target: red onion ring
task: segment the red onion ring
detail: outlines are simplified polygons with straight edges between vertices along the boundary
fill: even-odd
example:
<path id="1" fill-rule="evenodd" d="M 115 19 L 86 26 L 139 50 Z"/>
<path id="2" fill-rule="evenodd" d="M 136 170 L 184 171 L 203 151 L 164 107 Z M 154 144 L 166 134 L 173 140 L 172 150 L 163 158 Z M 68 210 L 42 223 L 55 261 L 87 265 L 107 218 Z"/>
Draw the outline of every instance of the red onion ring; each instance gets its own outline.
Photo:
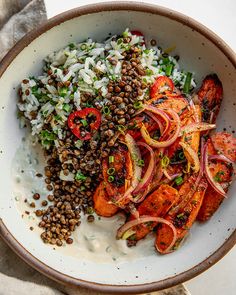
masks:
<path id="1" fill-rule="evenodd" d="M 168 113 L 172 116 L 172 118 L 176 125 L 176 128 L 173 135 L 168 139 L 165 141 L 157 141 L 151 138 L 149 133 L 144 125 L 143 124 L 140 130 L 141 134 L 146 142 L 147 143 L 151 146 L 156 148 L 160 148 L 167 147 L 174 143 L 177 138 L 178 138 L 180 130 L 180 119 L 177 113 L 171 110 L 169 110 L 165 112 Z M 157 114 L 160 110 L 157 109 L 151 106 L 146 106 L 150 109 L 149 110 Z"/>
<path id="2" fill-rule="evenodd" d="M 128 199 L 135 188 L 136 188 L 140 181 L 141 176 L 142 172 L 142 168 L 138 166 L 137 162 L 134 158 L 134 154 L 138 159 L 141 159 L 141 154 L 139 149 L 135 141 L 131 135 L 127 133 L 126 135 L 125 133 L 125 141 L 129 151 L 130 152 L 133 164 L 133 168 L 134 172 L 133 173 L 133 177 L 131 181 L 131 185 L 130 186 L 122 196 L 118 196 L 120 197 L 115 201 L 118 203 L 122 201 L 128 197 Z"/>
<path id="3" fill-rule="evenodd" d="M 138 142 L 137 144 L 138 146 L 142 146 L 146 148 L 150 153 L 150 161 L 147 169 L 143 177 L 142 182 L 140 182 L 134 190 L 132 194 L 137 194 L 141 190 L 146 188 L 150 183 L 153 177 L 153 175 L 155 167 L 156 162 L 154 153 L 152 148 L 145 143 L 141 142 Z"/>
<path id="4" fill-rule="evenodd" d="M 232 164 L 234 164 L 234 162 L 232 161 L 224 155 L 212 155 L 210 156 L 209 154 L 209 160 L 216 160 L 229 163 Z"/>
<path id="5" fill-rule="evenodd" d="M 204 151 L 204 173 L 209 183 L 216 192 L 225 197 L 226 197 L 226 193 L 225 192 L 219 183 L 215 181 L 211 174 L 208 164 L 208 155 L 207 148 L 208 144 L 206 143 Z"/>
<path id="6" fill-rule="evenodd" d="M 156 244 L 155 246 L 157 250 L 157 251 L 164 254 L 164 253 L 168 253 L 175 243 L 177 238 L 177 233 L 176 229 L 172 223 L 171 222 L 159 217 L 145 216 L 146 215 L 142 216 L 137 219 L 129 221 L 119 228 L 117 232 L 117 239 L 121 239 L 124 234 L 130 229 L 135 226 L 141 224 L 148 222 L 152 222 L 163 223 L 167 225 L 172 229 L 173 233 L 173 239 L 172 241 L 166 250 L 163 251 L 159 249 L 158 248 Z"/>
<path id="7" fill-rule="evenodd" d="M 217 128 L 215 124 L 210 124 L 202 122 L 200 123 L 194 123 L 187 125 L 186 125 L 181 128 L 179 136 L 181 136 L 185 134 L 186 133 L 196 132 L 199 131 L 199 132 L 201 131 L 205 131 Z"/>
<path id="8" fill-rule="evenodd" d="M 158 124 L 160 130 L 161 136 L 163 133 L 164 129 L 163 125 L 158 118 L 149 111 L 145 111 L 146 114 L 150 117 Z"/>

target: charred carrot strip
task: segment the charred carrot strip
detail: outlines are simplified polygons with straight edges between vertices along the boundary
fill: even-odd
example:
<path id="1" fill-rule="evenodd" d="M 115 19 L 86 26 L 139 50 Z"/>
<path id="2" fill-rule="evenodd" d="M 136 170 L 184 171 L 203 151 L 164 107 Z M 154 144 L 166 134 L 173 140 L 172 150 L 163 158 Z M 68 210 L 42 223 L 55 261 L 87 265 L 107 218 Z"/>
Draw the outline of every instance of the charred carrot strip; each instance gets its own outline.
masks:
<path id="1" fill-rule="evenodd" d="M 106 190 L 108 194 L 111 198 L 124 193 L 129 185 L 129 183 L 132 178 L 132 172 L 133 172 L 131 156 L 127 149 L 127 147 L 121 144 L 116 151 L 115 149 L 109 156 L 109 157 L 103 160 L 102 170 L 104 181 L 106 185 Z M 110 156 L 113 159 L 111 163 L 109 163 Z"/>
<path id="2" fill-rule="evenodd" d="M 198 214 L 197 219 L 200 221 L 207 221 L 217 210 L 225 198 L 225 197 L 219 194 L 210 186 L 209 186 L 206 192 L 202 205 Z M 231 181 L 233 172 L 232 165 L 222 162 L 212 162 L 209 164 L 209 168 L 211 172 L 211 173 L 217 182 L 225 184 L 224 190 L 227 192 L 229 186 Z"/>
<path id="3" fill-rule="evenodd" d="M 216 153 L 224 154 L 227 158 L 228 157 L 231 161 L 236 162 L 236 138 L 235 138 L 230 134 L 226 132 L 219 132 L 211 136 L 211 138 L 213 145 L 216 150 Z"/>
<path id="4" fill-rule="evenodd" d="M 147 104 L 152 104 L 156 107 L 162 109 L 171 109 L 177 113 L 179 114 L 183 112 L 188 105 L 188 102 L 182 97 L 176 97 L 160 96 L 162 97 L 155 98 L 148 101 L 147 100 Z"/>
<path id="5" fill-rule="evenodd" d="M 108 195 L 106 191 L 104 182 L 101 182 L 97 188 L 93 196 L 94 205 L 94 209 L 97 214 L 104 217 L 110 217 L 116 214 L 119 209 L 118 207 L 111 203 Z"/>
<path id="6" fill-rule="evenodd" d="M 146 215 L 157 217 L 163 217 L 168 211 L 172 205 L 176 198 L 178 198 L 178 191 L 172 187 L 168 185 L 163 184 L 155 191 L 146 198 L 141 204 L 138 208 L 139 216 Z M 148 225 L 144 224 L 141 224 L 131 229 L 136 233 L 130 238 L 133 240 L 139 240 L 145 237 L 156 225 L 157 224 L 153 222 Z"/>
<path id="7" fill-rule="evenodd" d="M 201 107 L 203 116 L 203 121 L 208 122 L 214 123 L 220 109 L 222 99 L 223 89 L 222 84 L 217 75 L 213 74 L 214 75 L 209 75 L 204 79 L 201 87 L 198 92 L 198 97 L 199 103 Z"/>
<path id="8" fill-rule="evenodd" d="M 204 180 L 202 180 L 197 190 L 187 205 L 183 209 L 180 213 L 179 211 L 175 216 L 168 215 L 164 218 L 172 223 L 176 227 L 177 233 L 177 239 L 175 244 L 172 250 L 173 251 L 178 248 L 180 243 L 186 235 L 196 219 L 198 213 L 202 203 L 207 186 L 207 182 Z M 167 225 L 163 224 L 159 226 L 157 231 L 156 242 L 157 248 L 163 251 L 168 248 L 173 239 L 173 231 Z"/>

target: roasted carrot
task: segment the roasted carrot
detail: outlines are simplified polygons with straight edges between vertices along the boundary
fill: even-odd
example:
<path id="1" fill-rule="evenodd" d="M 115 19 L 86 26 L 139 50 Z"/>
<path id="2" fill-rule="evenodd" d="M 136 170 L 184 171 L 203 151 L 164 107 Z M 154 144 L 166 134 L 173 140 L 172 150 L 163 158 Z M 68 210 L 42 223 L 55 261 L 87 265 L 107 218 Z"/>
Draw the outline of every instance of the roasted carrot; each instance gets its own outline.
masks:
<path id="1" fill-rule="evenodd" d="M 173 97 L 164 96 L 156 98 L 150 100 L 146 103 L 151 104 L 152 104 L 156 107 L 162 109 L 166 109 L 166 110 L 170 109 L 175 111 L 175 112 L 179 114 L 183 112 L 186 107 L 187 107 L 188 103 L 183 97 Z"/>
<path id="2" fill-rule="evenodd" d="M 177 249 L 180 243 L 186 235 L 196 219 L 198 213 L 202 203 L 207 186 L 206 180 L 202 180 L 193 196 L 185 207 L 180 211 L 174 215 L 167 214 L 165 219 L 173 223 L 176 228 L 177 234 L 177 238 L 176 242 L 171 251 Z M 171 228 L 165 224 L 161 224 L 157 229 L 156 244 L 158 249 L 165 251 L 171 243 L 173 239 L 173 232 Z"/>
<path id="3" fill-rule="evenodd" d="M 202 205 L 198 214 L 197 219 L 200 221 L 207 221 L 217 210 L 223 201 L 224 201 L 225 197 L 216 192 L 211 186 L 209 186 L 205 194 Z M 232 178 L 232 165 L 222 162 L 215 162 L 217 161 L 209 163 L 209 167 L 212 175 L 216 181 L 224 185 L 224 190 L 227 192 L 229 186 Z"/>
<path id="4" fill-rule="evenodd" d="M 104 181 L 106 185 L 106 190 L 110 198 L 114 198 L 124 193 L 129 185 L 132 178 L 133 167 L 130 153 L 128 151 L 126 145 L 120 144 L 118 148 L 113 150 L 107 158 L 103 160 L 102 170 Z"/>
<path id="5" fill-rule="evenodd" d="M 208 122 L 214 123 L 218 114 L 221 105 L 223 90 L 222 84 L 216 74 L 212 74 L 214 75 L 209 75 L 204 79 L 200 88 L 197 94 L 198 94 L 198 100 L 202 110 L 203 116 L 203 121 Z"/>
<path id="6" fill-rule="evenodd" d="M 108 195 L 105 188 L 105 183 L 103 182 L 101 182 L 97 188 L 93 196 L 94 205 L 94 209 L 97 214 L 104 217 L 110 217 L 116 214 L 119 209 L 118 207 L 111 203 Z"/>
<path id="7" fill-rule="evenodd" d="M 235 138 L 230 134 L 226 132 L 217 132 L 217 133 L 211 136 L 211 138 L 213 145 L 216 150 L 216 153 L 223 154 L 231 160 L 231 161 L 236 162 L 236 138 Z"/>
<path id="8" fill-rule="evenodd" d="M 168 211 L 172 205 L 176 198 L 178 198 L 178 191 L 172 187 L 168 185 L 163 184 L 155 191 L 151 194 L 139 205 L 138 210 L 140 216 L 145 215 L 157 217 L 163 217 Z M 143 224 L 133 227 L 131 230 L 135 232 L 131 237 L 132 240 L 139 240 L 145 237 L 156 225 L 157 224 L 153 222 L 153 223 L 146 225 L 148 224 Z"/>

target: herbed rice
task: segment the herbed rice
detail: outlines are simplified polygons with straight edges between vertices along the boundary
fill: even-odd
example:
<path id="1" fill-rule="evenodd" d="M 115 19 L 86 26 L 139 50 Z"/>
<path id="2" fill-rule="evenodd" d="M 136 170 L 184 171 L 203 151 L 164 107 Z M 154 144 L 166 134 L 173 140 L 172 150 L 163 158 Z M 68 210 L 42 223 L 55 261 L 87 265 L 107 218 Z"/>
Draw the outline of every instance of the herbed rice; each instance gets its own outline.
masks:
<path id="1" fill-rule="evenodd" d="M 49 148 L 53 145 L 58 145 L 58 139 L 61 140 L 65 138 L 65 132 L 64 127 L 67 121 L 68 116 L 72 110 L 81 109 L 81 97 L 85 92 L 97 97 L 101 105 L 106 103 L 107 87 L 110 80 L 117 81 L 121 76 L 121 67 L 124 57 L 122 53 L 134 45 L 141 49 L 141 64 L 146 71 L 146 75 L 142 77 L 143 82 L 147 83 L 147 89 L 143 95 L 148 95 L 148 88 L 155 80 L 159 76 L 166 75 L 167 66 L 172 65 L 172 70 L 169 76 L 177 87 L 183 89 L 186 78 L 187 72 L 181 69 L 176 58 L 165 53 L 158 45 L 152 46 L 145 39 L 146 45 L 142 36 L 132 35 L 128 28 L 121 36 L 114 35 L 103 42 L 97 42 L 89 38 L 84 42 L 68 44 L 65 48 L 50 54 L 45 58 L 45 65 L 41 76 L 25 78 L 21 84 L 22 94 L 20 103 L 18 103 L 18 107 L 22 115 L 21 120 L 25 118 L 29 119 L 32 130 L 32 134 L 37 136 L 44 148 Z M 60 88 L 50 85 L 50 77 L 49 72 L 53 74 L 56 81 L 64 83 L 67 81 L 71 82 L 69 86 Z M 123 37 L 130 37 L 130 41 L 128 44 L 123 42 Z M 196 86 L 193 77 L 191 80 L 191 90 Z M 44 129 L 50 120 L 50 130 Z M 117 61 L 114 66 L 110 61 L 111 59 Z"/>

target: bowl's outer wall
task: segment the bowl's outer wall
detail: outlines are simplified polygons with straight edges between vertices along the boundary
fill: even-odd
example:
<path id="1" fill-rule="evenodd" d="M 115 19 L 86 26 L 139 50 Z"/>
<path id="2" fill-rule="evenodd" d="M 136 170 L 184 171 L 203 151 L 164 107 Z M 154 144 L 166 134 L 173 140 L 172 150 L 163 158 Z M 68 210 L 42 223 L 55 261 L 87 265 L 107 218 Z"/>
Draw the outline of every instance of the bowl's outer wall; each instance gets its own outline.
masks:
<path id="1" fill-rule="evenodd" d="M 176 46 L 176 50 L 172 54 L 180 54 L 180 64 L 187 70 L 195 72 L 198 84 L 205 75 L 216 71 L 224 86 L 224 99 L 218 122 L 219 130 L 226 128 L 230 131 L 236 130 L 235 112 L 236 108 L 236 76 L 235 67 L 230 60 L 222 51 L 208 39 L 195 30 L 177 21 L 161 15 L 138 11 L 132 11 L 131 6 L 129 11 L 104 11 L 73 18 L 56 26 L 39 36 L 20 52 L 2 75 L 0 82 L 1 95 L 0 110 L 0 135 L 1 141 L 0 166 L 5 168 L 0 177 L 1 197 L 0 216 L 8 230 L 21 245 L 36 258 L 53 269 L 68 276 L 79 280 L 70 280 L 68 281 L 92 287 L 84 281 L 113 285 L 125 285 L 148 284 L 168 279 L 185 272 L 193 268 L 215 252 L 228 239 L 235 229 L 236 211 L 236 199 L 233 195 L 236 189 L 236 183 L 233 184 L 230 190 L 228 199 L 210 221 L 203 225 L 196 224 L 191 232 L 191 236 L 179 251 L 170 255 L 144 257 L 136 261 L 124 263 L 118 266 L 114 264 L 97 264 L 91 261 L 77 260 L 69 256 L 64 256 L 43 244 L 38 236 L 29 231 L 16 208 L 12 194 L 11 175 L 11 162 L 17 148 L 20 144 L 24 131 L 20 131 L 16 117 L 16 103 L 17 99 L 16 90 L 21 80 L 25 77 L 39 74 L 43 65 L 42 60 L 47 54 L 64 46 L 73 41 L 81 41 L 89 37 L 98 40 L 102 40 L 110 33 L 120 33 L 127 28 L 141 30 L 144 34 L 147 41 L 153 38 L 157 40 L 158 44 L 164 48 Z M 139 290 L 150 290 L 170 286 L 171 282 L 176 283 L 184 279 L 181 275 L 179 281 L 175 279 L 165 281 L 168 283 L 159 283 L 143 286 Z M 192 276 L 208 267 L 206 262 L 205 267 L 199 267 L 192 271 Z M 223 246 L 220 255 L 216 255 L 212 262 L 227 252 Z M 235 239 L 235 234 L 228 243 L 227 249 L 231 248 Z M 42 265 L 38 267 L 43 271 L 46 268 Z M 5 235 L 6 231 L 2 226 L 1 230 Z M 190 278 L 187 274 L 184 278 Z M 99 288 L 95 284 L 93 288 Z"/>

